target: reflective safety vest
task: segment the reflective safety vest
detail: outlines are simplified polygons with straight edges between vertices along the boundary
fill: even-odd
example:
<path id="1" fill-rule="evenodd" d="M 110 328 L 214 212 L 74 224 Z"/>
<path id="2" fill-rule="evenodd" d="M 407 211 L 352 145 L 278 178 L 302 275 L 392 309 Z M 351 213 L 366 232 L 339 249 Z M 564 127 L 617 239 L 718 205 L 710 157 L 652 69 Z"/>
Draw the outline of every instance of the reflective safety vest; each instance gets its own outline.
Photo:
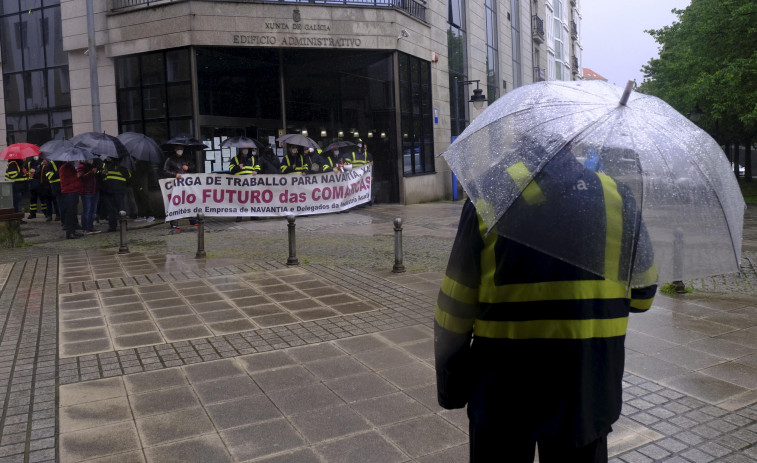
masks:
<path id="1" fill-rule="evenodd" d="M 354 167 L 361 167 L 371 162 L 370 156 L 367 151 L 361 153 L 353 151 L 354 152 L 350 152 L 342 157 L 344 164 L 350 164 Z"/>
<path id="2" fill-rule="evenodd" d="M 5 175 L 5 180 L 11 182 L 25 182 L 29 180 L 28 176 L 24 172 L 22 166 L 20 162 L 15 160 L 9 161 Z"/>
<path id="3" fill-rule="evenodd" d="M 129 169 L 118 167 L 113 167 L 113 170 L 108 169 L 103 179 L 104 182 L 112 181 L 121 182 L 127 182 L 127 180 L 131 178 L 131 172 Z"/>
<path id="4" fill-rule="evenodd" d="M 58 171 L 58 167 L 55 161 L 49 160 L 45 166 L 43 163 L 42 171 L 44 176 L 49 184 L 56 183 L 60 183 L 59 173 Z"/>
<path id="5" fill-rule="evenodd" d="M 255 156 L 251 155 L 245 158 L 243 162 L 240 165 L 240 157 L 241 156 L 237 155 L 230 161 L 229 168 L 230 173 L 237 175 L 250 175 L 254 172 L 260 172 L 260 166 L 256 162 Z"/>
<path id="6" fill-rule="evenodd" d="M 435 355 L 439 404 L 446 408 L 460 408 L 468 404 L 468 414 L 473 424 L 523 433 L 534 440 L 542 438 L 568 440 L 581 447 L 609 432 L 610 426 L 621 415 L 624 344 L 629 312 L 643 312 L 650 309 L 657 285 L 628 290 L 625 285 L 602 277 L 488 230 L 473 204 L 468 200 L 463 209 L 458 232 L 437 300 L 435 316 Z M 603 242 L 592 245 L 591 249 L 604 249 L 606 266 L 617 265 L 624 229 L 621 222 L 634 214 L 633 208 L 624 208 L 624 202 L 633 200 L 608 177 L 589 172 L 593 197 L 589 203 L 593 213 L 607 214 Z M 530 180 L 522 184 L 520 200 L 529 207 L 549 201 L 548 190 Z M 654 263 L 650 256 L 637 260 L 641 270 L 653 271 Z M 518 172 L 526 166 L 516 166 L 507 173 L 518 184 Z M 568 229 L 555 233 L 572 233 Z"/>
<path id="7" fill-rule="evenodd" d="M 284 156 L 284 161 L 280 168 L 282 174 L 286 174 L 288 173 L 292 174 L 296 173 L 309 172 L 310 168 L 308 160 L 303 154 L 297 154 L 296 160 L 298 160 L 295 167 L 292 161 L 292 154 L 288 154 Z"/>

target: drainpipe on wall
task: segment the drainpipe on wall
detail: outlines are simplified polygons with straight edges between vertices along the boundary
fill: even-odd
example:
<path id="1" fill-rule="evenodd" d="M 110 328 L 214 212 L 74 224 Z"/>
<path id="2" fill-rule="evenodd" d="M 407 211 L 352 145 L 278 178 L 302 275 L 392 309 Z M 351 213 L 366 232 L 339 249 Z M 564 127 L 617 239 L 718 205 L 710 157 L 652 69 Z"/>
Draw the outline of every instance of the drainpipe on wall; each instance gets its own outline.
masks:
<path id="1" fill-rule="evenodd" d="M 97 66 L 97 53 L 95 35 L 93 0 L 86 0 L 87 29 L 88 35 L 88 49 L 91 94 L 92 120 L 92 130 L 95 132 L 101 132 L 101 119 L 100 110 L 99 87 L 98 71 Z"/>

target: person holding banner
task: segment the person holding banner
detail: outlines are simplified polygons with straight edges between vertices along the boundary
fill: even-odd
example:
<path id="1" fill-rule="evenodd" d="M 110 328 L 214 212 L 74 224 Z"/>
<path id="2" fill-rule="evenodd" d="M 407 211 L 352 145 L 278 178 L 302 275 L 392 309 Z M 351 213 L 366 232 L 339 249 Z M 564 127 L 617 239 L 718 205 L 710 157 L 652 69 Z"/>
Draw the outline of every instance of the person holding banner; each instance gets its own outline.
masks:
<path id="1" fill-rule="evenodd" d="M 339 149 L 335 147 L 335 149 L 323 151 L 320 155 L 317 162 L 321 167 L 320 171 L 324 173 L 331 172 L 341 172 L 339 165 Z"/>
<path id="2" fill-rule="evenodd" d="M 292 174 L 307 175 L 310 171 L 310 165 L 311 163 L 309 155 L 305 153 L 304 148 L 293 144 L 289 144 L 287 151 L 280 168 L 282 174 Z"/>
<path id="3" fill-rule="evenodd" d="M 351 166 L 351 168 L 361 167 L 367 164 L 373 164 L 372 156 L 367 151 L 367 146 L 364 146 L 362 139 L 357 139 L 357 143 L 358 151 L 351 151 L 346 153 L 342 156 L 341 163 L 345 165 Z"/>
<path id="4" fill-rule="evenodd" d="M 261 167 L 257 163 L 257 147 L 252 147 L 250 148 L 239 148 L 236 156 L 230 160 L 229 169 L 230 174 L 235 175 L 257 175 L 260 171 Z M 244 219 L 239 215 L 235 222 L 240 222 Z M 254 216 L 249 218 L 253 220 Z"/>
<path id="5" fill-rule="evenodd" d="M 189 160 L 183 157 L 185 147 L 181 145 L 174 145 L 172 155 L 167 158 L 164 164 L 163 171 L 167 178 L 171 178 L 180 179 L 184 173 L 192 173 L 193 167 Z M 171 229 L 180 232 L 181 230 L 178 220 L 170 220 Z M 190 225 L 197 225 L 197 219 L 190 219 Z"/>
<path id="6" fill-rule="evenodd" d="M 229 172 L 234 175 L 256 175 L 260 172 L 261 168 L 257 163 L 257 148 L 254 147 L 250 148 L 239 148 L 236 156 L 230 160 L 229 168 Z"/>

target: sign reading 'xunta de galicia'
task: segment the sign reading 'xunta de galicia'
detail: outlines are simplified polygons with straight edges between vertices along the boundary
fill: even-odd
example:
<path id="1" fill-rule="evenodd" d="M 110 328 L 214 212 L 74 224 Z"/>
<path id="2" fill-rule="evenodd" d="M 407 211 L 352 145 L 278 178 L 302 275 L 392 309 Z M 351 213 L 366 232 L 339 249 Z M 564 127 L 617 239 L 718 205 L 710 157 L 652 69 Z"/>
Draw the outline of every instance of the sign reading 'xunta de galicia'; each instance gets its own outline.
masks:
<path id="1" fill-rule="evenodd" d="M 257 34 L 232 34 L 232 44 L 247 45 L 313 47 L 348 48 L 359 48 L 362 43 L 360 38 L 350 37 L 337 37 L 318 35 L 292 35 L 294 34 L 318 32 L 331 33 L 331 26 L 325 23 L 311 22 L 302 22 L 299 9 L 294 9 L 292 22 L 272 21 L 263 22 L 265 32 Z"/>

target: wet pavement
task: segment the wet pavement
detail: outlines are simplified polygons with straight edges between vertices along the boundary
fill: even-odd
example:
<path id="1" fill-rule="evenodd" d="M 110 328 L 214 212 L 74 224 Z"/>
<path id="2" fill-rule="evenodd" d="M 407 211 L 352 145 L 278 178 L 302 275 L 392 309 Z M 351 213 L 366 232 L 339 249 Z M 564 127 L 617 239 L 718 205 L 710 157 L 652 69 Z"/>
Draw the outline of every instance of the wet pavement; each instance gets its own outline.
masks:
<path id="1" fill-rule="evenodd" d="M 74 461 L 437 462 L 467 462 L 467 420 L 464 411 L 444 411 L 435 402 L 432 322 L 434 303 L 455 231 L 461 203 L 444 202 L 409 206 L 377 205 L 339 214 L 297 218 L 296 266 L 286 265 L 289 255 L 286 220 L 270 219 L 237 222 L 232 218 L 209 218 L 204 226 L 206 258 L 196 259 L 198 231 L 185 223 L 176 235 L 164 223 L 128 221 L 128 253 L 119 254 L 120 234 L 107 232 L 66 241 L 58 223 L 32 219 L 22 226 L 27 247 L 0 251 L 0 462 Z M 684 295 L 659 295 L 650 313 L 630 317 L 622 415 L 609 439 L 612 462 L 757 462 L 757 207 L 747 210 L 742 275 L 686 282 L 695 292 Z M 394 274 L 394 218 L 402 218 L 403 264 L 409 272 Z"/>

